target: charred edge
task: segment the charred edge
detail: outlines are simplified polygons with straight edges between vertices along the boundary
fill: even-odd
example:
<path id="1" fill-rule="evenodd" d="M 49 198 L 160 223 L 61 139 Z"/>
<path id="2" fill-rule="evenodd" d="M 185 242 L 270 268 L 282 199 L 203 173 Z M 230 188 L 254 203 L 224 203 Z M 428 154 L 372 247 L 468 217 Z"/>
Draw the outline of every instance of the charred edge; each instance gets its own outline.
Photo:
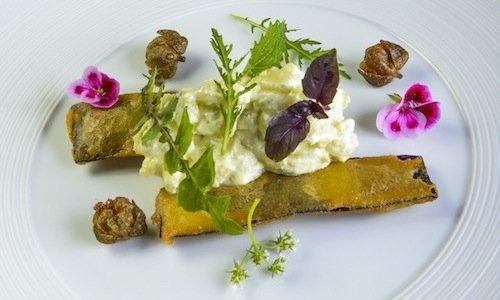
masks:
<path id="1" fill-rule="evenodd" d="M 340 207 L 323 211 L 326 212 L 364 212 L 368 210 L 376 211 L 396 207 L 410 203 L 421 204 L 430 201 L 438 197 L 435 195 L 431 195 L 433 196 L 412 199 L 408 199 L 402 200 L 392 201 L 383 205 L 377 205 L 368 207 L 364 206 L 347 208 L 349 207 Z M 435 188 L 431 188 L 431 193 L 435 192 Z"/>
<path id="2" fill-rule="evenodd" d="M 335 212 L 342 212 L 354 210 L 352 208 L 344 207 L 337 207 L 339 208 L 335 208 L 331 210 L 328 211 Z M 355 207 L 354 209 L 356 209 Z"/>
<path id="3" fill-rule="evenodd" d="M 423 181 L 424 183 L 428 184 L 432 184 L 432 183 L 424 165 L 421 166 L 421 167 L 417 169 L 413 175 L 413 179 L 419 179 Z"/>
<path id="4" fill-rule="evenodd" d="M 412 155 L 397 155 L 397 158 L 401 160 L 412 160 L 416 158 L 418 158 L 418 156 Z"/>

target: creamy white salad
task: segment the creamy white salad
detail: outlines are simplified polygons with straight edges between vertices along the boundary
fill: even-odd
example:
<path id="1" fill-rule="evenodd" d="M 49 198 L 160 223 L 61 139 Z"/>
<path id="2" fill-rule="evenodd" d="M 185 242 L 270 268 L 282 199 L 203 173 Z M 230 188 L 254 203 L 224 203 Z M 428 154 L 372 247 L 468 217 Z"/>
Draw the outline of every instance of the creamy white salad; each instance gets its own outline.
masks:
<path id="1" fill-rule="evenodd" d="M 213 80 L 207 80 L 198 88 L 184 88 L 176 94 L 165 94 L 162 99 L 162 106 L 166 105 L 173 97 L 179 97 L 176 111 L 173 119 L 168 126 L 174 136 L 180 123 L 183 110 L 186 106 L 193 126 L 193 141 L 184 157 L 192 165 L 211 144 L 214 148 L 215 176 L 214 187 L 225 185 L 236 185 L 245 184 L 257 178 L 266 171 L 293 176 L 313 172 L 328 166 L 333 161 L 346 161 L 358 145 L 358 139 L 354 131 L 355 123 L 353 119 L 344 119 L 343 112 L 350 102 L 350 96 L 339 88 L 327 112 L 329 118 L 323 119 L 309 118 L 310 130 L 307 136 L 289 156 L 277 163 L 265 155 L 265 138 L 266 130 L 271 119 L 292 104 L 308 98 L 302 93 L 302 80 L 304 73 L 296 64 L 287 64 L 282 67 L 268 69 L 253 78 L 241 81 L 247 84 L 256 83 L 255 87 L 241 96 L 238 101 L 242 111 L 225 154 L 221 154 L 223 135 L 223 115 L 220 110 L 225 104 L 223 96 Z M 158 175 L 162 177 L 167 191 L 174 193 L 185 175 L 179 172 L 171 174 L 164 168 L 164 154 L 169 148 L 168 143 L 162 143 L 157 139 L 143 144 L 141 137 L 151 125 L 150 121 L 145 123 L 141 129 L 134 137 L 134 151 L 145 157 L 140 171 L 142 175 Z M 244 85 L 240 84 L 234 88 L 244 90 Z"/>

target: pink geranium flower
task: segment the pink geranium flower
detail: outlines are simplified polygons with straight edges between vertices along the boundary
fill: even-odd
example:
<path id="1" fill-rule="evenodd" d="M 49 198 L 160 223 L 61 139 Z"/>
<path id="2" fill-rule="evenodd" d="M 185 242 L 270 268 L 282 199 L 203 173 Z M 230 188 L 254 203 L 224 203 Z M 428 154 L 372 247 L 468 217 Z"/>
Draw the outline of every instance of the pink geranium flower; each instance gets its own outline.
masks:
<path id="1" fill-rule="evenodd" d="M 83 101 L 95 107 L 102 108 L 108 108 L 114 105 L 118 100 L 120 86 L 118 81 L 101 72 L 94 66 L 89 66 L 84 71 L 81 79 L 74 81 L 68 88 L 68 94 L 73 97 L 79 98 Z"/>
<path id="2" fill-rule="evenodd" d="M 383 133 L 386 138 L 393 139 L 403 137 L 415 137 L 434 126 L 439 119 L 441 114 L 439 102 L 433 101 L 431 94 L 427 86 L 416 83 L 411 86 L 406 92 L 403 98 L 399 97 L 395 104 L 390 104 L 381 109 L 377 115 L 376 123 L 377 129 Z"/>

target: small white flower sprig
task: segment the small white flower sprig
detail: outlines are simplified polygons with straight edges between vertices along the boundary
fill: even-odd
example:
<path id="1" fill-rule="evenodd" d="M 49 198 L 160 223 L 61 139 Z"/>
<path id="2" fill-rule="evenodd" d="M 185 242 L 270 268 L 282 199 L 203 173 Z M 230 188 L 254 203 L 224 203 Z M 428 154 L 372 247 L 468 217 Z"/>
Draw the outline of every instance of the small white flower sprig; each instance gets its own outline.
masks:
<path id="1" fill-rule="evenodd" d="M 286 264 L 285 253 L 288 251 L 294 251 L 299 241 L 293 238 L 291 231 L 287 231 L 283 234 L 280 232 L 277 238 L 274 240 L 263 242 L 258 242 L 255 238 L 252 226 L 253 213 L 260 202 L 258 198 L 254 200 L 247 216 L 247 228 L 248 234 L 251 244 L 244 256 L 240 261 L 234 260 L 233 267 L 230 272 L 230 282 L 232 285 L 239 286 L 242 281 L 251 278 L 245 266 L 251 260 L 255 266 L 259 266 L 263 265 L 270 274 L 273 277 L 282 273 L 285 271 L 285 262 Z M 271 258 L 270 251 L 275 255 L 274 259 Z"/>

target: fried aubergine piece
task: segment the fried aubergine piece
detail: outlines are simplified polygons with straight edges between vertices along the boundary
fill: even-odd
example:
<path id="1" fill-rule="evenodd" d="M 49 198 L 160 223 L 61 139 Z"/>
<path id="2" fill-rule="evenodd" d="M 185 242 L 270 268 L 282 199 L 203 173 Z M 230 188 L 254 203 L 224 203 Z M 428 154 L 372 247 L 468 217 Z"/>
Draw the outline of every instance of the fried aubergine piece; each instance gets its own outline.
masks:
<path id="1" fill-rule="evenodd" d="M 144 114 L 140 105 L 140 94 L 135 93 L 131 94 L 124 94 L 119 96 L 119 101 L 111 109 L 101 109 L 93 107 L 86 103 L 78 103 L 73 105 L 68 112 L 66 116 L 66 125 L 69 137 L 73 147 L 72 153 L 74 161 L 79 164 L 83 164 L 92 161 L 115 157 L 120 157 L 135 156 L 133 149 L 133 142 L 132 138 L 134 129 Z"/>
<path id="2" fill-rule="evenodd" d="M 231 200 L 227 215 L 241 225 L 245 225 L 248 211 L 255 198 L 261 198 L 260 203 L 253 215 L 253 222 L 257 223 L 266 222 L 291 216 L 298 213 L 343 212 L 381 212 L 435 200 L 438 196 L 437 188 L 430 180 L 421 156 L 382 156 L 379 157 L 353 158 L 344 163 L 333 163 L 328 167 L 313 173 L 292 177 L 266 173 L 251 183 L 240 186 L 226 186 L 215 189 L 213 194 L 230 195 Z M 173 243 L 173 237 L 195 235 L 216 231 L 215 227 L 209 214 L 205 212 L 188 212 L 177 205 L 176 196 L 162 189 L 156 199 L 156 210 L 152 218 L 154 224 L 160 225 L 161 239 L 168 243 Z"/>

